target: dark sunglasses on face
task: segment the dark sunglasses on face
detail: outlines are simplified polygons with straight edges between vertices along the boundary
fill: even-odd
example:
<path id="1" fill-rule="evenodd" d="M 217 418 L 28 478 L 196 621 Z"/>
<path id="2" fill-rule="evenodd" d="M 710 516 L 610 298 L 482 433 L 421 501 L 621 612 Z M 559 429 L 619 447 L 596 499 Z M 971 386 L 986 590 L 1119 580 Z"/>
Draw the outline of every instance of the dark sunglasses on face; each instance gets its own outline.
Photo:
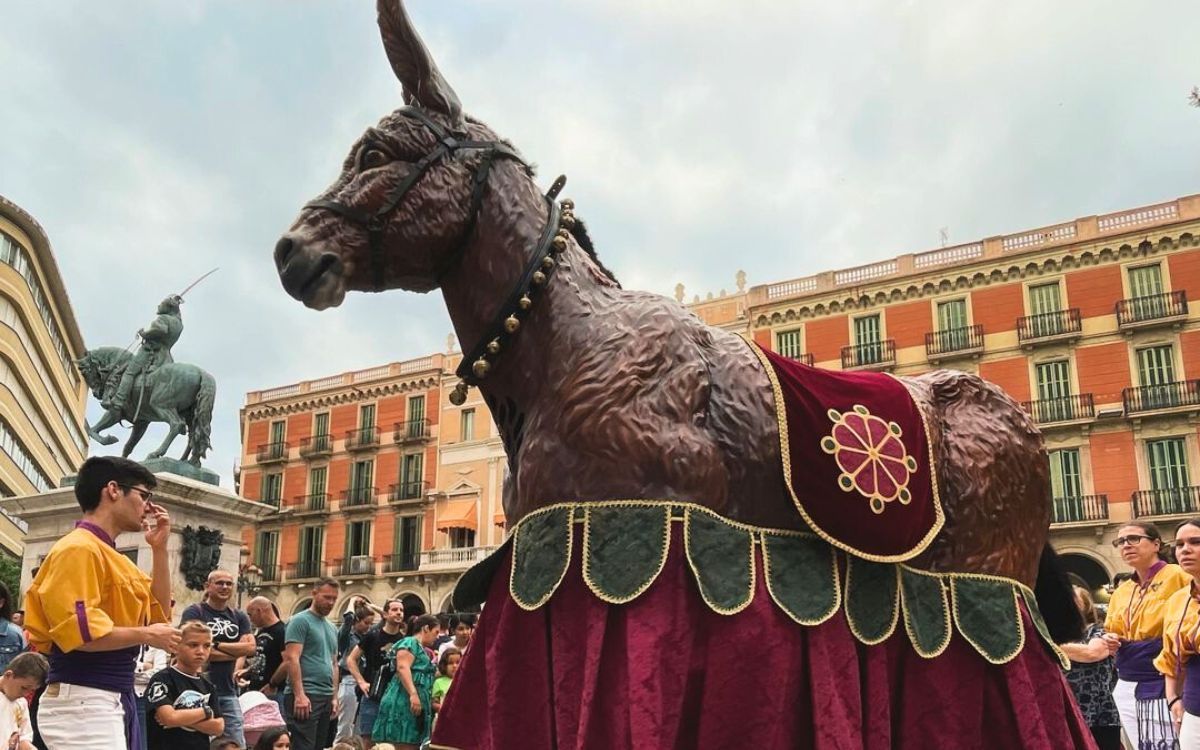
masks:
<path id="1" fill-rule="evenodd" d="M 1112 541 L 1112 545 L 1114 548 L 1118 548 L 1127 544 L 1131 545 L 1135 545 L 1144 540 L 1152 539 L 1149 536 L 1136 534 L 1132 534 L 1122 537 L 1118 537 Z"/>

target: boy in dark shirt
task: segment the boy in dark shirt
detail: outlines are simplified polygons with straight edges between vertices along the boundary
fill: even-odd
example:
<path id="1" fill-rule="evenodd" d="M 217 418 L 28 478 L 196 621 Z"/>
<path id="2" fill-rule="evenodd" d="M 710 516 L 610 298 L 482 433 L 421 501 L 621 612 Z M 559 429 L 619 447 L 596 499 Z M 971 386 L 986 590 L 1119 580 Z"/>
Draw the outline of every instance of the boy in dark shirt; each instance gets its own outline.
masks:
<path id="1" fill-rule="evenodd" d="M 199 674 L 212 651 L 212 636 L 207 624 L 193 620 L 184 623 L 180 628 L 182 639 L 177 651 L 175 664 L 156 673 L 147 685 L 145 696 L 148 706 L 147 737 L 147 750 L 208 750 L 211 736 L 220 735 L 224 728 L 224 720 L 220 717 L 214 685 Z"/>

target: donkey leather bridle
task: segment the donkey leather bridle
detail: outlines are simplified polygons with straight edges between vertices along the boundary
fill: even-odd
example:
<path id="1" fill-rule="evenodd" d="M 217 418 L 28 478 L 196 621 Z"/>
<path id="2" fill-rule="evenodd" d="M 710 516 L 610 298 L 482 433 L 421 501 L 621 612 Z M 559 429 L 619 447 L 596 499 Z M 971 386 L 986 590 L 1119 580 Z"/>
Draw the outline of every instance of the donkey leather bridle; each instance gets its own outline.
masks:
<path id="1" fill-rule="evenodd" d="M 374 290 L 384 290 L 385 263 L 383 240 L 389 219 L 406 195 L 436 163 L 461 151 L 482 151 L 483 155 L 479 167 L 473 172 L 471 202 L 467 224 L 456 247 L 434 268 L 434 279 L 439 284 L 458 263 L 470 242 L 481 208 L 490 168 L 497 159 L 508 159 L 519 163 L 532 174 L 529 166 L 511 146 L 499 141 L 481 141 L 468 139 L 465 132 L 447 130 L 415 106 L 406 106 L 396 112 L 422 123 L 435 137 L 436 145 L 414 164 L 412 171 L 390 191 L 384 204 L 374 213 L 366 212 L 335 199 L 316 199 L 305 204 L 305 208 L 328 210 L 367 230 Z M 573 223 L 569 205 L 561 209 L 556 199 L 566 181 L 565 176 L 559 176 L 545 196 L 548 206 L 548 220 L 539 241 L 516 286 L 484 332 L 483 337 L 464 356 L 456 372 L 462 383 L 451 397 L 465 398 L 466 385 L 475 385 L 487 375 L 493 359 L 519 327 L 520 321 L 529 309 L 532 289 L 543 285 L 555 266 L 551 253 L 563 251 L 566 245 L 566 231 Z"/>

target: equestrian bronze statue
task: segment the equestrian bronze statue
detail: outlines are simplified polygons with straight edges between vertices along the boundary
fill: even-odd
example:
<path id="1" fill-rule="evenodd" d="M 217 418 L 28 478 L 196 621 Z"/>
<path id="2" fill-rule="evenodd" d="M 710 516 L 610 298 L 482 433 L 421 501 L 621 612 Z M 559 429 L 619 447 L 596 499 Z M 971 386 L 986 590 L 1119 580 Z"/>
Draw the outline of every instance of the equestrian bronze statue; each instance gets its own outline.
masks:
<path id="1" fill-rule="evenodd" d="M 522 153 L 480 121 L 466 114 L 397 0 L 378 0 L 383 47 L 404 92 L 403 106 L 369 127 L 352 146 L 335 182 L 305 206 L 273 251 L 285 292 L 316 311 L 339 306 L 349 291 L 441 290 L 464 355 L 451 401 L 462 404 L 477 386 L 497 424 L 510 464 L 502 502 L 512 534 L 494 563 L 502 573 L 488 577 L 480 635 L 497 646 L 473 645 L 456 682 L 479 686 L 474 719 L 455 716 L 479 731 L 446 746 L 505 747 L 504 713 L 490 702 L 529 688 L 532 703 L 542 682 L 551 715 L 544 728 L 528 715 L 523 746 L 637 746 L 647 725 L 674 734 L 670 747 L 706 746 L 683 728 L 738 697 L 734 684 L 714 696 L 715 674 L 682 668 L 678 690 L 658 691 L 655 706 L 614 706 L 608 689 L 573 693 L 567 687 L 591 667 L 561 671 L 585 649 L 570 644 L 587 633 L 555 629 L 554 622 L 595 615 L 582 630 L 601 632 L 622 617 L 619 652 L 643 652 L 661 610 L 637 610 L 646 597 L 662 596 L 678 561 L 657 529 L 663 520 L 668 545 L 683 545 L 716 629 L 750 604 L 738 597 L 777 583 L 786 562 L 795 578 L 805 575 L 803 560 L 834 559 L 829 612 L 779 638 L 807 643 L 804 659 L 822 651 L 803 639 L 856 633 L 861 650 L 849 639 L 841 676 L 866 681 L 868 660 L 910 658 L 889 649 L 904 635 L 882 626 L 879 639 L 867 638 L 853 619 L 852 573 L 859 587 L 872 576 L 900 612 L 894 579 L 901 576 L 908 596 L 931 580 L 934 609 L 970 632 L 967 589 L 973 583 L 1005 581 L 1000 600 L 1009 617 L 1017 591 L 1016 629 L 1029 634 L 1034 620 L 1049 642 L 1078 625 L 1069 588 L 1050 568 L 1048 466 L 1039 433 L 1026 413 L 999 388 L 971 374 L 944 370 L 899 379 L 796 368 L 797 386 L 785 381 L 790 366 L 734 334 L 706 325 L 680 304 L 658 295 L 624 289 L 602 263 L 573 202 L 557 199 L 562 180 L 543 193 Z M 925 471 L 932 501 L 924 536 L 896 555 L 862 553 L 829 530 L 838 520 L 808 507 L 785 467 L 802 449 L 837 463 L 832 494 L 865 518 L 897 518 L 920 503 L 908 480 Z M 600 581 L 606 544 L 627 545 L 634 536 L 661 558 L 640 587 L 614 568 Z M 808 434 L 782 412 L 789 387 L 802 399 L 806 381 L 836 401 L 839 388 L 859 388 L 863 398 L 814 411 Z M 1023 651 L 1054 699 L 1067 701 L 1057 661 L 1034 644 Z M 895 691 L 882 746 L 939 746 L 914 735 L 898 740 L 906 713 Z M 866 727 L 867 682 L 837 704 L 851 727 Z M 912 408 L 907 424 L 867 403 L 874 388 L 885 389 Z M 814 736 L 754 746 L 823 746 L 817 727 L 831 709 L 814 709 L 800 721 Z M 750 570 L 720 571 L 720 559 L 742 561 L 745 549 L 702 539 L 749 539 Z M 650 535 L 604 533 L 636 514 L 653 519 Z M 703 634 L 693 618 L 667 638 L 671 652 Z M 568 610 L 554 609 L 556 598 L 583 595 L 589 587 L 603 602 Z M 1008 654 L 961 662 L 991 680 Z M 1045 721 L 1059 739 L 1074 730 L 1066 708 Z M 966 691 L 966 666 L 930 683 Z M 461 737 L 448 719 L 457 711 L 453 690 L 438 731 Z M 915 643 L 922 636 L 909 599 L 902 619 Z M 537 645 L 517 664 L 498 661 L 527 642 Z M 527 630 L 523 641 L 498 643 L 512 622 Z M 798 687 L 804 701 L 817 700 L 828 688 Z M 942 645 L 919 651 L 934 665 L 940 658 Z M 987 746 L 974 734 L 948 746 Z M 589 710 L 618 718 L 587 723 Z M 920 680 L 919 666 L 895 678 Z M 887 547 L 887 526 L 873 540 Z M 1055 635 L 1046 635 L 1038 604 Z"/>

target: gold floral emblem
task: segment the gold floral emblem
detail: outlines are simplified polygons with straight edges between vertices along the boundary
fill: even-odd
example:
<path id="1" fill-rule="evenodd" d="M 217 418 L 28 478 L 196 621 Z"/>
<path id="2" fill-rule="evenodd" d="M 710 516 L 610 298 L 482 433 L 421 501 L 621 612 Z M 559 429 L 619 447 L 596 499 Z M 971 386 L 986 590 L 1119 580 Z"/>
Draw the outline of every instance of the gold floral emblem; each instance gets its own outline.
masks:
<path id="1" fill-rule="evenodd" d="M 889 422 L 872 414 L 863 405 L 855 405 L 852 410 L 844 413 L 831 409 L 827 413 L 834 425 L 830 433 L 820 441 L 822 450 L 834 456 L 841 473 L 838 478 L 838 486 L 845 492 L 856 490 L 870 501 L 871 510 L 877 514 L 883 513 L 887 503 L 897 500 L 904 506 L 912 500 L 908 484 L 917 467 L 917 462 L 907 451 L 901 439 L 902 429 L 896 422 Z"/>

